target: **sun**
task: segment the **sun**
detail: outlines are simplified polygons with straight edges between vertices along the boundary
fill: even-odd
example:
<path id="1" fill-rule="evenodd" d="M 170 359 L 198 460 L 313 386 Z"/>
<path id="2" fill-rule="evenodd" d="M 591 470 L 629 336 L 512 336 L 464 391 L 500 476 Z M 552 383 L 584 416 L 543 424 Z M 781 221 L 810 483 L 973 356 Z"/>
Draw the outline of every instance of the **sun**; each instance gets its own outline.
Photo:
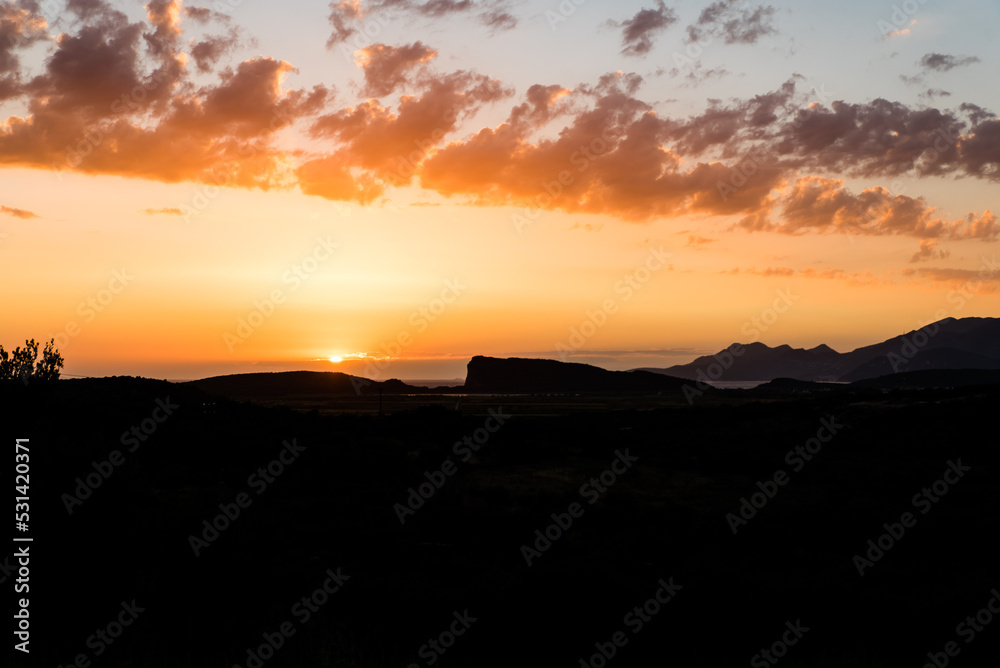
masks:
<path id="1" fill-rule="evenodd" d="M 330 362 L 335 363 L 341 363 L 343 360 L 343 358 L 339 356 L 332 356 L 328 358 Z"/>

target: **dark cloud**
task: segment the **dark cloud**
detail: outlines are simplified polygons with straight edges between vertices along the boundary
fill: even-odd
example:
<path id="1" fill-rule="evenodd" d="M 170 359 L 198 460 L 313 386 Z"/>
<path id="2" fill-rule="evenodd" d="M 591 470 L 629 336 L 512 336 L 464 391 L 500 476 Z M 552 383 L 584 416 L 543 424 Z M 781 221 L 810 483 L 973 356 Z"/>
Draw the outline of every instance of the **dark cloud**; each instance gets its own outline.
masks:
<path id="1" fill-rule="evenodd" d="M 647 54 L 653 47 L 653 37 L 678 21 L 677 13 L 672 8 L 667 8 L 663 2 L 659 0 L 655 9 L 646 8 L 642 9 L 629 19 L 619 22 L 609 20 L 609 24 L 622 29 L 622 54 L 629 56 L 641 56 Z"/>
<path id="2" fill-rule="evenodd" d="M 21 91 L 20 60 L 16 52 L 37 42 L 46 40 L 48 36 L 46 22 L 37 12 L 37 7 L 32 8 L 29 3 L 1 2 L 0 7 L 0 101 L 19 95 Z"/>
<path id="3" fill-rule="evenodd" d="M 703 9 L 696 23 L 687 28 L 689 42 L 704 42 L 710 39 L 721 38 L 727 44 L 754 44 L 765 36 L 779 34 L 773 20 L 777 12 L 775 7 L 768 5 L 749 6 L 746 0 L 717 0 Z"/>
<path id="4" fill-rule="evenodd" d="M 190 46 L 190 53 L 199 71 L 209 73 L 223 57 L 230 54 L 241 44 L 238 33 L 234 30 L 226 35 L 210 35 Z"/>
<path id="5" fill-rule="evenodd" d="M 928 53 L 921 58 L 917 63 L 926 71 L 946 72 L 954 68 L 971 64 L 981 62 L 979 58 L 975 56 L 956 56 L 948 54 Z"/>

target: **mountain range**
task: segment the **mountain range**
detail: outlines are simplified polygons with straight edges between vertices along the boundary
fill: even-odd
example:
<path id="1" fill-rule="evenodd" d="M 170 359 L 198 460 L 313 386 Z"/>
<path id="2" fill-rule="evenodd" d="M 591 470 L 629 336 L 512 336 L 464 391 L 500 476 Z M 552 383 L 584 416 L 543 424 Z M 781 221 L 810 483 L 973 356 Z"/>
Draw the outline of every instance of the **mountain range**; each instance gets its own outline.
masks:
<path id="1" fill-rule="evenodd" d="M 796 391 L 810 388 L 812 383 L 831 382 L 850 383 L 859 387 L 957 386 L 1000 382 L 1000 361 L 1000 318 L 947 318 L 890 339 L 842 354 L 824 344 L 807 350 L 783 345 L 772 348 L 760 342 L 735 344 L 715 354 L 697 358 L 691 363 L 662 369 L 650 368 L 614 372 L 591 365 L 543 359 L 473 357 L 469 362 L 464 386 L 421 387 L 396 380 L 374 381 L 343 373 L 304 371 L 239 374 L 201 379 L 188 384 L 210 394 L 245 399 L 315 395 L 340 395 L 492 393 L 607 392 L 680 393 L 693 381 L 772 381 L 763 391 Z"/>
<path id="2" fill-rule="evenodd" d="M 700 357 L 690 363 L 663 368 L 646 368 L 641 370 L 687 379 L 734 381 L 766 381 L 778 378 L 789 378 L 808 381 L 849 382 L 920 370 L 1000 369 L 1000 318 L 946 318 L 881 342 L 840 354 L 825 344 L 809 349 L 795 348 L 785 345 L 770 347 L 762 343 L 734 344 L 715 354 Z"/>

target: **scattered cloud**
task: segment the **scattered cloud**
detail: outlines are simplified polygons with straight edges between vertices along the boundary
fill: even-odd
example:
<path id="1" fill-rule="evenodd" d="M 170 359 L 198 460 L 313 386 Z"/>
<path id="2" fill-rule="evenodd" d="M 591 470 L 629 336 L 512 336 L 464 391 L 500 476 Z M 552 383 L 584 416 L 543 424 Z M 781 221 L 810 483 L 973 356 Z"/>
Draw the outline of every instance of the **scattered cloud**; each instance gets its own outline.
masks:
<path id="1" fill-rule="evenodd" d="M 510 0 L 427 0 L 423 2 L 416 0 L 374 0 L 361 5 L 360 0 L 333 0 L 330 4 L 329 20 L 333 31 L 327 43 L 328 48 L 339 47 L 359 35 L 362 20 L 376 14 L 381 22 L 391 17 L 444 19 L 452 16 L 473 15 L 479 23 L 490 28 L 495 33 L 513 29 L 519 24 L 517 19 L 509 10 Z M 361 48 L 363 43 L 354 47 Z"/>
<path id="2" fill-rule="evenodd" d="M 703 9 L 697 21 L 687 28 L 688 41 L 701 43 L 720 38 L 727 44 L 756 44 L 762 37 L 779 34 L 773 22 L 777 11 L 775 7 L 768 5 L 751 6 L 744 0 L 716 0 Z"/>
<path id="3" fill-rule="evenodd" d="M 931 260 L 944 259 L 950 256 L 950 251 L 938 248 L 938 242 L 934 240 L 925 240 L 920 240 L 920 249 L 910 259 L 910 263 L 917 263 Z"/>
<path id="4" fill-rule="evenodd" d="M 956 56 L 948 54 L 932 53 L 927 53 L 917 63 L 926 71 L 946 72 L 955 68 L 981 62 L 979 58 L 975 56 Z"/>
<path id="5" fill-rule="evenodd" d="M 938 97 L 950 97 L 951 93 L 942 89 L 930 88 L 919 94 L 919 97 L 931 100 Z"/>
<path id="6" fill-rule="evenodd" d="M 785 267 L 766 267 L 762 269 L 751 267 L 742 269 L 736 268 L 721 273 L 731 275 L 750 275 L 768 278 L 786 278 L 799 277 L 809 279 L 832 280 L 838 280 L 854 286 L 869 286 L 893 284 L 892 278 L 886 276 L 879 276 L 867 271 L 863 272 L 850 272 L 839 269 L 818 269 L 811 267 L 800 269 Z"/>
<path id="7" fill-rule="evenodd" d="M 655 8 L 643 8 L 632 17 L 624 21 L 608 21 L 609 25 L 622 28 L 622 54 L 628 56 L 642 56 L 648 53 L 653 47 L 653 36 L 665 30 L 679 20 L 677 14 L 673 9 L 666 7 L 662 0 L 658 0 Z"/>
<path id="8" fill-rule="evenodd" d="M 180 208 L 161 208 L 157 209 L 151 208 L 142 209 L 142 213 L 149 215 L 175 215 L 180 216 L 185 214 Z"/>
<path id="9" fill-rule="evenodd" d="M 4 206 L 0 206 L 0 213 L 22 219 L 28 219 L 39 218 L 39 216 L 33 212 L 21 209 Z"/>

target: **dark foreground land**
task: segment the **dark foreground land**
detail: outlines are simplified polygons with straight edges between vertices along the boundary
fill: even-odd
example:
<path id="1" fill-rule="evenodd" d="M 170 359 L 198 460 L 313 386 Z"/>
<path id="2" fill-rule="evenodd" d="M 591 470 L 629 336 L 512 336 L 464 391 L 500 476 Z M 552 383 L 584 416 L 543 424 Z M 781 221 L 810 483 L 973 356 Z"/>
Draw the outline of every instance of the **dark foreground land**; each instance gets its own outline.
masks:
<path id="1" fill-rule="evenodd" d="M 14 438 L 31 438 L 31 659 L 12 651 L 18 665 L 57 666 L 568 666 L 857 666 L 994 665 L 1000 650 L 1000 611 L 997 539 L 1000 515 L 997 421 L 1000 386 L 955 389 L 716 392 L 688 402 L 669 395 L 385 396 L 380 417 L 377 397 L 319 396 L 247 404 L 210 396 L 192 387 L 139 379 L 59 381 L 56 387 L 3 387 L 4 480 L 13 483 Z M 16 560 L 1 561 L 5 601 L 11 602 Z M 402 511 L 421 483 L 428 499 Z M 479 451 L 456 443 L 480 437 Z"/>

